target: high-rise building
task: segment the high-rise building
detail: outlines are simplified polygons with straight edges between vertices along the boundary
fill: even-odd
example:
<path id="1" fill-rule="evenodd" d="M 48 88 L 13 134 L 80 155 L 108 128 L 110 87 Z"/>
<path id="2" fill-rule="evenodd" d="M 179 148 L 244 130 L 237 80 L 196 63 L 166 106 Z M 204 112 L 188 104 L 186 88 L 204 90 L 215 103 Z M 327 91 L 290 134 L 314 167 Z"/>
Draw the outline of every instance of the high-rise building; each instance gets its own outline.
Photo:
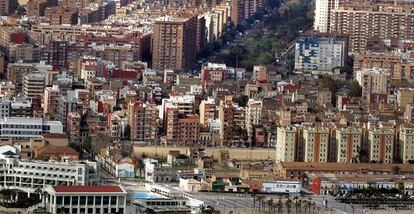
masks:
<path id="1" fill-rule="evenodd" d="M 330 32 L 334 32 L 342 34 L 347 34 L 349 39 L 349 50 L 353 53 L 362 53 L 366 48 L 368 43 L 374 38 L 383 39 L 397 38 L 409 40 L 414 38 L 414 32 L 412 26 L 414 26 L 414 15 L 412 2 L 404 1 L 393 1 L 383 2 L 373 1 L 358 3 L 355 1 L 347 1 L 332 10 L 330 22 Z"/>
<path id="2" fill-rule="evenodd" d="M 254 127 L 261 124 L 262 120 L 262 111 L 263 105 L 262 101 L 252 100 L 254 99 L 249 99 L 249 100 L 246 107 L 245 122 L 246 120 L 245 124 L 247 132 L 247 136 L 249 137 L 249 142 L 252 142 L 253 140 L 254 131 Z"/>
<path id="3" fill-rule="evenodd" d="M 336 132 L 336 139 L 337 147 L 336 162 L 346 162 L 348 163 L 355 162 L 357 158 L 362 147 L 363 133 L 361 128 L 353 128 L 349 127 L 351 128 L 345 128 L 337 129 Z"/>
<path id="4" fill-rule="evenodd" d="M 180 113 L 178 107 L 170 107 L 166 109 L 166 139 L 168 144 L 179 145 L 193 145 L 198 142 L 200 135 L 200 123 L 198 115 Z"/>
<path id="5" fill-rule="evenodd" d="M 231 19 L 236 26 L 238 24 L 249 18 L 262 7 L 262 0 L 232 0 L 231 3 Z"/>
<path id="6" fill-rule="evenodd" d="M 316 0 L 315 4 L 314 19 L 314 30 L 322 33 L 329 32 L 331 17 L 330 15 L 332 11 L 335 7 L 338 7 L 339 1 L 340 0 Z"/>
<path id="7" fill-rule="evenodd" d="M 130 137 L 132 140 L 147 141 L 155 141 L 158 135 L 159 115 L 159 110 L 157 105 L 153 104 L 146 103 L 142 103 L 138 101 L 129 103 L 128 108 L 128 123 L 130 127 Z"/>
<path id="8" fill-rule="evenodd" d="M 296 161 L 296 152 L 298 140 L 298 135 L 297 128 L 295 127 L 278 127 L 277 129 L 277 133 L 276 154 L 276 160 L 282 162 L 292 162 Z"/>
<path id="9" fill-rule="evenodd" d="M 312 36 L 302 37 L 296 42 L 295 51 L 295 69 L 305 71 L 328 71 L 332 72 L 334 68 L 336 68 L 344 66 L 348 54 L 347 49 L 347 41 L 345 38 L 337 37 L 330 37 L 318 36 L 310 35 Z"/>
<path id="10" fill-rule="evenodd" d="M 164 16 L 157 19 L 156 18 L 152 40 L 153 68 L 162 70 L 167 69 L 178 70 L 182 70 L 186 71 L 189 70 L 196 59 L 197 51 L 197 16 L 181 17 Z"/>
<path id="11" fill-rule="evenodd" d="M 328 162 L 329 145 L 330 141 L 329 133 L 329 129 L 324 127 L 318 128 L 310 127 L 306 127 L 308 128 L 304 128 L 303 132 L 304 154 L 304 161 L 307 162 L 314 162 L 319 163 Z"/>
<path id="12" fill-rule="evenodd" d="M 203 100 L 201 101 L 199 110 L 200 114 L 200 124 L 204 127 L 208 127 L 210 121 L 215 119 L 216 106 L 213 98 L 209 97 L 207 100 Z"/>
<path id="13" fill-rule="evenodd" d="M 399 149 L 400 153 L 399 155 L 403 163 L 409 163 L 413 161 L 414 161 L 414 128 L 402 127 L 401 127 L 399 131 Z"/>
<path id="14" fill-rule="evenodd" d="M 52 120 L 53 120 L 57 119 L 59 102 L 59 94 L 60 92 L 59 87 L 58 85 L 54 85 L 50 87 L 46 87 L 44 91 L 44 103 L 43 107 L 44 111 L 44 115 Z"/>
<path id="15" fill-rule="evenodd" d="M 393 157 L 394 149 L 394 132 L 393 128 L 387 127 L 384 127 L 380 128 L 373 128 L 369 130 L 368 135 L 368 144 L 370 161 L 375 161 L 385 163 L 392 163 L 393 161 L 394 155 Z"/>

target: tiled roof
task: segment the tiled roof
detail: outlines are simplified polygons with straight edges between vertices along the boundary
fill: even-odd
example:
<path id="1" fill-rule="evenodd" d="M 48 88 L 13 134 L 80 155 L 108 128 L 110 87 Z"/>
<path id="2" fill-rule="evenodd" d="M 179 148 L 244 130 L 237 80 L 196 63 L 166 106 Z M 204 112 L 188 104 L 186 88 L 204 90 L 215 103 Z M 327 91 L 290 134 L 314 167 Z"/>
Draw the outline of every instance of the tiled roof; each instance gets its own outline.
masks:
<path id="1" fill-rule="evenodd" d="M 122 188 L 119 186 L 52 186 L 55 191 L 58 192 L 117 192 L 121 193 L 124 192 Z"/>

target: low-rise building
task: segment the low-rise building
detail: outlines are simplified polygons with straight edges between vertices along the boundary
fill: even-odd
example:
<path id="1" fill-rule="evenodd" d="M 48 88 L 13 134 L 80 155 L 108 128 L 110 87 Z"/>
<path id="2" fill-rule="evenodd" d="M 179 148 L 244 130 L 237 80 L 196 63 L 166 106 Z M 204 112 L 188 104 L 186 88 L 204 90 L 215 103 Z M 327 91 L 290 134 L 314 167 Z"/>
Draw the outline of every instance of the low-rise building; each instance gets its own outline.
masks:
<path id="1" fill-rule="evenodd" d="M 98 214 L 113 213 L 125 213 L 127 193 L 125 189 L 121 186 L 49 186 L 44 189 L 48 194 L 46 197 L 46 210 L 51 213 L 94 213 Z"/>

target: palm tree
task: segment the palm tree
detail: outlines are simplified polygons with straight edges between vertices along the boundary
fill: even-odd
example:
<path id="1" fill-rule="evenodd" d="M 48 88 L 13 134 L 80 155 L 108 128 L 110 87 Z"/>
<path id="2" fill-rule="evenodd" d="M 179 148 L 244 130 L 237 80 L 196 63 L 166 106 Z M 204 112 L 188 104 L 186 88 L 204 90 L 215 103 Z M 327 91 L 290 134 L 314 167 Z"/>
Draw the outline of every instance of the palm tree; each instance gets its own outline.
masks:
<path id="1" fill-rule="evenodd" d="M 305 213 L 306 213 L 308 209 L 310 214 L 310 208 L 311 204 L 310 206 L 311 202 L 308 200 L 306 200 L 305 203 Z"/>
<path id="2" fill-rule="evenodd" d="M 315 212 L 316 205 L 315 202 L 311 202 L 312 212 L 314 214 Z"/>
<path id="3" fill-rule="evenodd" d="M 283 206 L 283 205 L 281 197 L 279 197 L 279 200 L 277 204 L 278 212 L 279 213 L 281 213 Z"/>
<path id="4" fill-rule="evenodd" d="M 273 205 L 273 199 L 269 199 L 267 202 L 267 204 L 269 208 L 269 214 L 271 211 L 271 209 Z"/>
<path id="5" fill-rule="evenodd" d="M 256 196 L 257 198 L 256 193 L 252 193 L 253 201 L 253 206 L 254 204 L 253 209 L 255 209 L 256 201 Z"/>
<path id="6" fill-rule="evenodd" d="M 259 212 L 261 208 L 263 202 L 264 196 L 258 196 L 257 199 L 258 197 L 259 207 Z"/>
<path id="7" fill-rule="evenodd" d="M 285 202 L 288 214 L 290 214 L 292 203 L 292 201 L 289 197 L 286 202 Z"/>

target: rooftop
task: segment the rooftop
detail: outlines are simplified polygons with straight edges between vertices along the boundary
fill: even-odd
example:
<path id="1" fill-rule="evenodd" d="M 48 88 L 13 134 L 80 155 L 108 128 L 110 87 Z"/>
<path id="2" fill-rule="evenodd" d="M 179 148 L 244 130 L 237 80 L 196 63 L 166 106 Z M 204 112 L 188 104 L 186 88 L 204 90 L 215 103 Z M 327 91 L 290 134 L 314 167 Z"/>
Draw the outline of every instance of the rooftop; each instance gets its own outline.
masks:
<path id="1" fill-rule="evenodd" d="M 75 193 L 77 192 L 81 193 L 82 192 L 94 192 L 117 193 L 126 193 L 124 189 L 120 186 L 52 186 L 55 192 L 66 192 L 70 193 L 71 192 Z"/>

